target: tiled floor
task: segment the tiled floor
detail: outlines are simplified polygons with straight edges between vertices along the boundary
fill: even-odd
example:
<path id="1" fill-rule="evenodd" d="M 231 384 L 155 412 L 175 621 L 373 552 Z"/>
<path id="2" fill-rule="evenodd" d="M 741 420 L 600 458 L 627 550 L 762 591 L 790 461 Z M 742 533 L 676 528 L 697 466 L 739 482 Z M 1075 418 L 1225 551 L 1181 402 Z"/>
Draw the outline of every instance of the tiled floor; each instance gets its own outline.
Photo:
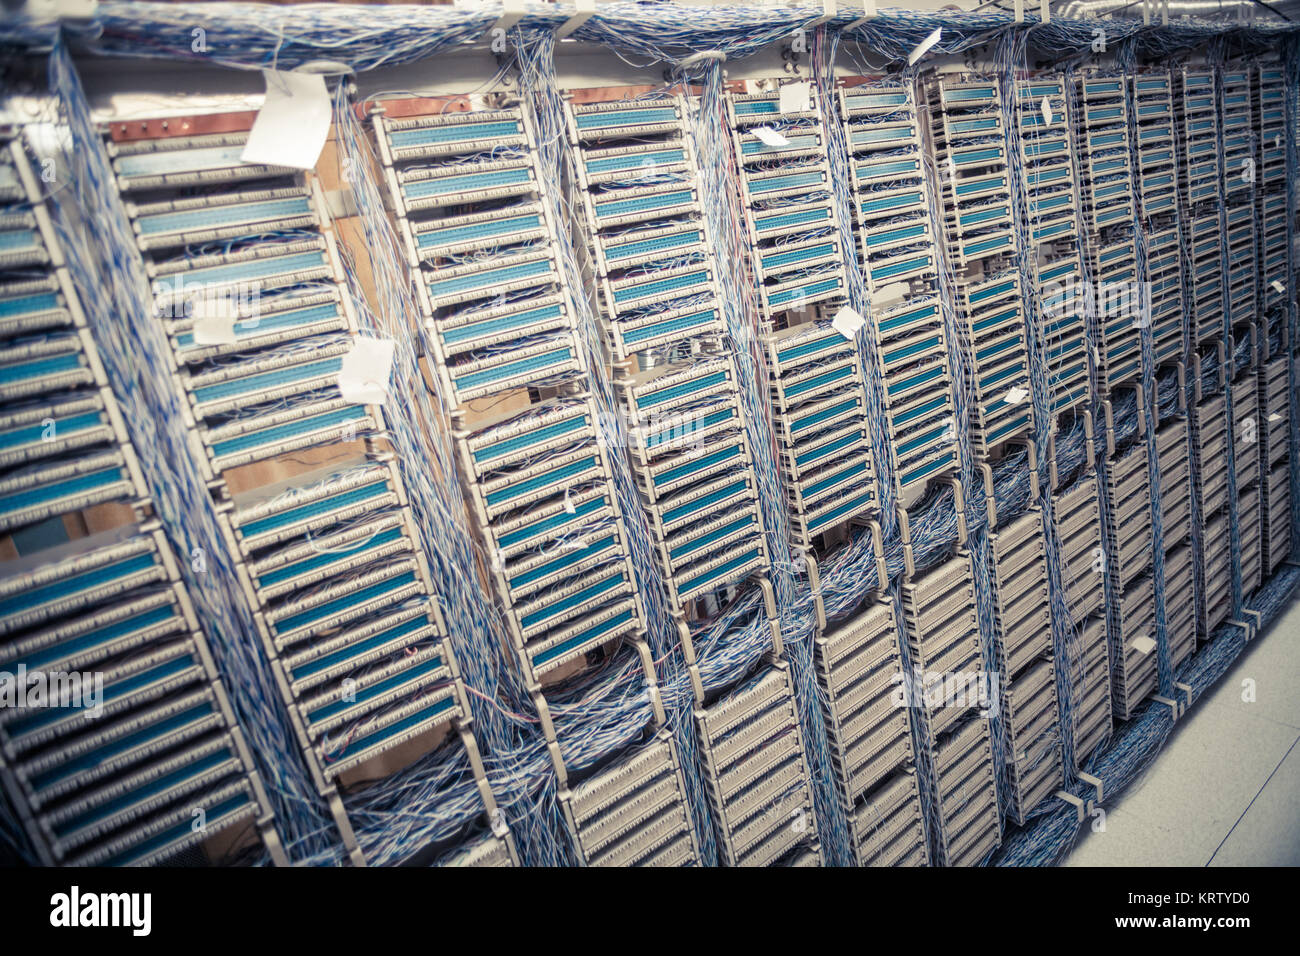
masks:
<path id="1" fill-rule="evenodd" d="M 1300 866 L 1300 601 L 1296 601 L 1250 646 L 1225 677 L 1185 716 L 1153 766 L 1115 801 L 1106 800 L 1105 830 L 1086 828 L 1065 863 L 1074 866 L 1275 865 Z"/>

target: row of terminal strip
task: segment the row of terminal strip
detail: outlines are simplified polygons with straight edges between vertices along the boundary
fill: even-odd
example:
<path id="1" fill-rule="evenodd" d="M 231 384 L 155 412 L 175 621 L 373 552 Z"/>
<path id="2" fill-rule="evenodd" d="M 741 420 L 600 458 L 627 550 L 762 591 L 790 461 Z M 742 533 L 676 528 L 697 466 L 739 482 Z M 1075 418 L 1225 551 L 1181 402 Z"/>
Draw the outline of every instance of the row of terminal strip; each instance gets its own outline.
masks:
<path id="1" fill-rule="evenodd" d="M 1169 651 L 1175 668 L 1228 617 L 1232 599 L 1228 525 L 1239 528 L 1242 592 L 1250 593 L 1290 550 L 1282 69 L 1255 62 L 1239 67 L 1025 75 L 1005 91 L 1002 77 L 943 71 L 915 83 L 880 77 L 841 77 L 829 99 L 796 77 L 730 82 L 724 98 L 740 240 L 753 286 L 753 330 L 730 325 L 720 247 L 704 198 L 694 90 L 662 86 L 567 91 L 564 178 L 547 169 L 530 109 L 506 95 L 384 98 L 367 104 L 386 199 L 416 285 L 429 367 L 446 402 L 481 571 L 560 779 L 560 806 L 583 864 L 688 865 L 701 862 L 683 761 L 647 633 L 661 610 L 685 667 L 698 755 L 720 862 L 729 865 L 821 865 L 807 741 L 776 601 L 756 442 L 770 443 L 797 562 L 814 596 L 816 678 L 838 798 L 859 865 L 975 865 L 1046 803 L 1158 689 L 1149 444 L 1157 450 Z M 463 746 L 477 771 L 485 816 L 494 808 L 400 468 L 382 438 L 385 408 L 346 401 L 336 380 L 359 329 L 330 216 L 316 176 L 238 161 L 248 126 L 232 115 L 219 132 L 107 129 L 107 144 L 169 340 L 192 441 L 307 765 L 359 863 L 344 795 L 414 747 Z M 75 474 L 64 512 L 111 500 L 131 501 L 138 523 L 88 554 L 148 553 L 159 570 L 130 584 L 185 622 L 103 649 L 132 667 L 158 649 L 193 661 L 193 686 L 166 692 L 204 698 L 203 754 L 225 753 L 233 823 L 250 815 L 274 845 L 268 808 L 166 543 L 148 520 L 147 495 L 16 140 L 5 228 L 32 234 L 45 258 L 6 251 L 6 470 L 15 530 L 61 511 L 21 503 Z M 63 838 L 85 794 L 44 769 L 86 751 L 4 718 L 5 783 L 53 860 L 77 858 L 108 829 Z M 37 664 L 99 622 L 85 615 L 126 586 L 5 613 L 6 659 Z M 641 732 L 594 756 L 576 737 L 574 711 L 621 680 L 644 688 Z M 996 722 L 978 705 L 897 707 L 897 684 L 909 673 L 971 673 L 997 681 Z M 845 608 L 824 606 L 817 577 L 856 539 L 876 553 L 876 587 Z M 32 590 L 23 573 L 62 583 L 89 552 L 27 556 L 0 575 L 11 603 Z M 937 553 L 911 540 L 926 507 L 945 494 L 961 515 L 956 539 Z M 905 561 L 891 583 L 881 519 L 881 481 L 892 480 Z M 512 863 L 513 841 L 503 827 L 467 842 L 459 862 Z M 987 534 L 995 633 L 981 630 L 974 540 Z M 756 625 L 771 639 L 742 670 L 724 666 L 728 635 Z M 856 280 L 866 289 L 868 350 L 836 321 Z M 1145 313 L 1083 306 L 1096 289 L 1150 289 Z M 843 134 L 850 175 L 849 222 L 834 197 L 831 123 Z M 1068 661 L 1054 639 L 1047 533 L 1059 558 Z M 253 295 L 226 308 L 223 334 L 179 302 Z M 966 528 L 961 467 L 984 494 L 985 527 Z M 33 428 L 50 417 L 79 431 L 67 444 L 36 445 Z M 141 791 L 173 766 L 141 743 Z M 644 587 L 631 543 L 644 536 L 661 592 Z M 995 490 L 1015 473 L 1030 487 L 1026 500 L 1002 505 Z M 1143 388 L 1143 320 L 1149 323 L 1156 392 Z M 1051 435 L 1043 489 L 1034 435 Z M 964 365 L 964 421 L 954 394 L 955 358 Z M 1065 672 L 1072 726 L 1063 726 L 1058 672 Z M 973 461 L 959 462 L 957 430 L 967 430 Z M 1057 469 L 1057 451 L 1070 444 L 1080 465 Z M 879 461 L 872 428 L 884 430 L 889 461 Z M 870 390 L 880 393 L 884 421 L 871 421 Z M 151 695 L 129 713 L 165 712 Z"/>
<path id="2" fill-rule="evenodd" d="M 227 546 L 238 558 L 237 571 L 313 783 L 328 803 L 353 862 L 365 860 L 342 798 L 410 761 L 410 755 L 444 745 L 466 748 L 488 816 L 494 808 L 470 725 L 465 694 L 399 465 L 385 439 L 385 409 L 343 395 L 340 378 L 344 359 L 359 341 L 358 317 L 319 174 L 240 161 L 252 116 L 221 113 L 194 126 L 219 131 L 186 136 L 186 121 L 152 125 L 137 136 L 129 123 L 107 128 L 117 178 L 173 349 L 176 387 L 184 396 L 192 447 L 213 495 Z M 509 841 L 488 836 L 478 851 L 490 859 L 514 854 Z"/>
<path id="3" fill-rule="evenodd" d="M 252 841 L 281 863 L 285 859 L 262 781 L 218 675 L 207 631 L 199 620 L 174 549 L 163 534 L 118 402 L 111 389 L 72 276 L 50 197 L 56 179 L 39 175 L 46 167 L 20 128 L 7 131 L 0 156 L 0 520 L 4 561 L 0 562 L 0 665 L 17 696 L 0 709 L 0 785 L 21 819 L 36 857 L 43 865 L 153 865 L 183 859 L 197 844 L 212 840 L 226 858 L 239 858 Z"/>

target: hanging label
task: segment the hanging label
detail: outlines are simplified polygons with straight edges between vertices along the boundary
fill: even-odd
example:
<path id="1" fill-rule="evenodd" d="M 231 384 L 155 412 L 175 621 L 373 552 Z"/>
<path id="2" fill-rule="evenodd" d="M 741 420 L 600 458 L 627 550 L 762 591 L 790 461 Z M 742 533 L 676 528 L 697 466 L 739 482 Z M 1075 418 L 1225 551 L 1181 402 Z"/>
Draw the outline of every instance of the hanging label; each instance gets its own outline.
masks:
<path id="1" fill-rule="evenodd" d="M 1269 414 L 1267 421 L 1271 422 L 1277 422 L 1283 420 L 1283 416 L 1276 412 Z"/>
<path id="2" fill-rule="evenodd" d="M 1271 283 L 1271 287 L 1275 291 L 1280 294 L 1285 294 L 1285 287 L 1281 282 L 1277 280 L 1273 280 Z"/>
<path id="3" fill-rule="evenodd" d="M 490 818 L 490 823 L 493 833 L 499 838 L 504 839 L 508 837 L 510 833 L 509 827 L 506 821 L 504 813 L 497 807 L 493 812 Z"/>
<path id="4" fill-rule="evenodd" d="M 925 55 L 934 45 L 938 43 L 942 35 L 942 27 L 936 29 L 923 40 L 911 53 L 908 60 L 909 66 L 913 65 Z"/>
<path id="5" fill-rule="evenodd" d="M 1050 102 L 1048 97 L 1044 96 L 1041 102 L 1041 109 L 1045 124 L 1049 126 L 1052 124 L 1053 116 Z"/>
<path id="6" fill-rule="evenodd" d="M 758 127 L 751 130 L 764 144 L 774 147 L 789 146 L 789 140 L 779 132 L 768 127 Z"/>
<path id="7" fill-rule="evenodd" d="M 1024 400 L 1029 393 L 1023 388 L 1016 387 L 1011 389 L 1006 393 L 1005 398 L 1006 403 L 1012 405 L 1017 404 Z"/>
<path id="8" fill-rule="evenodd" d="M 350 352 L 343 357 L 338 379 L 338 385 L 344 399 L 355 404 L 383 404 L 388 396 L 388 383 L 392 370 L 395 348 L 394 342 L 390 339 L 359 337 Z"/>
<path id="9" fill-rule="evenodd" d="M 779 89 L 779 109 L 780 113 L 805 112 L 810 109 L 811 85 L 806 80 L 782 85 Z"/>
<path id="10" fill-rule="evenodd" d="M 331 106 L 323 75 L 263 70 L 267 88 L 265 100 L 248 137 L 241 159 L 244 163 L 260 163 L 302 169 L 312 169 L 316 166 L 327 137 L 331 118 Z"/>
<path id="11" fill-rule="evenodd" d="M 832 327 L 846 339 L 853 339 L 865 325 L 866 319 L 849 306 L 844 306 L 837 312 L 832 321 Z"/>
<path id="12" fill-rule="evenodd" d="M 1146 656 L 1157 647 L 1156 641 L 1147 636 L 1140 636 L 1132 640 L 1130 646 L 1141 655 Z"/>
<path id="13" fill-rule="evenodd" d="M 229 298 L 219 296 L 214 298 L 200 297 L 194 301 L 192 316 L 195 320 L 192 330 L 195 345 L 213 345 L 236 344 L 237 338 L 234 327 L 238 314 Z"/>

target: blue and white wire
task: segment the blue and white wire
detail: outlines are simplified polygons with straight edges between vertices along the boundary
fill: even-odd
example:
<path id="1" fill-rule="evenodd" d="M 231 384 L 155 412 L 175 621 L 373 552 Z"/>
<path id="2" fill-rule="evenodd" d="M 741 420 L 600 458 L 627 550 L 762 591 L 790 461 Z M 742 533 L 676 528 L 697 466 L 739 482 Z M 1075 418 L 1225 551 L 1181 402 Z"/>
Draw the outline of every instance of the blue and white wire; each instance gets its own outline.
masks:
<path id="1" fill-rule="evenodd" d="M 871 301 L 852 229 L 853 213 L 852 176 L 847 137 L 843 123 L 839 122 L 834 90 L 834 67 L 839 39 L 838 32 L 828 40 L 825 29 L 817 29 L 814 39 L 812 58 L 812 74 L 820 111 L 825 120 L 824 129 L 845 271 L 849 305 L 864 318 L 871 319 Z M 879 345 L 874 336 L 862 334 L 854 337 L 860 367 L 866 387 L 866 410 L 880 506 L 882 532 L 888 537 L 897 533 L 897 496 L 889 438 L 885 426 L 885 391 L 880 370 Z"/>
<path id="2" fill-rule="evenodd" d="M 1152 548 L 1152 577 L 1157 655 L 1158 686 L 1162 695 L 1172 695 L 1172 664 L 1167 622 L 1164 564 L 1163 510 L 1161 502 L 1160 475 L 1154 404 L 1158 398 L 1155 386 L 1155 362 L 1152 330 L 1149 316 L 1145 315 L 1137 322 L 1141 349 L 1141 379 L 1143 394 L 1142 412 L 1146 444 Z M 1125 43 L 1120 46 L 1118 59 L 1126 75 L 1124 83 L 1130 169 L 1141 169 L 1138 147 L 1138 125 L 1133 83 L 1128 78 L 1136 72 L 1136 61 L 1132 57 L 1133 45 Z M 1134 202 L 1133 231 L 1137 282 L 1147 283 L 1148 273 L 1145 232 L 1141 218 L 1140 203 Z"/>
<path id="3" fill-rule="evenodd" d="M 692 110 L 690 130 L 701 170 L 700 191 L 713 241 L 717 247 L 723 312 L 733 352 L 746 415 L 746 430 L 751 450 L 771 565 L 771 573 L 786 654 L 789 659 L 804 741 L 808 751 L 814 804 L 822 846 L 833 863 L 846 864 L 851 858 L 847 818 L 834 789 L 826 727 L 821 714 L 814 663 L 811 631 L 791 631 L 790 611 L 796 604 L 789 517 L 776 463 L 775 436 L 771 420 L 765 364 L 758 353 L 759 312 L 756 285 L 747 264 L 746 241 L 742 235 L 739 172 L 726 121 L 720 62 L 714 57 L 679 73 L 679 80 L 699 86 L 702 94 Z"/>
<path id="4" fill-rule="evenodd" d="M 1287 210 L 1295 210 L 1299 201 L 1297 179 L 1300 175 L 1300 132 L 1296 129 L 1300 116 L 1300 44 L 1292 37 L 1285 46 L 1285 105 Z M 1300 535 L 1300 487 L 1300 414 L 1289 414 L 1289 493 L 1292 549 L 1294 554 Z M 1300 308 L 1297 304 L 1300 291 L 1293 287 L 1300 263 L 1295 250 L 1295 216 L 1286 216 L 1287 242 L 1287 339 L 1293 352 L 1300 341 Z M 1295 409 L 1298 384 L 1294 356 L 1287 363 L 1288 398 Z"/>
<path id="5" fill-rule="evenodd" d="M 301 758 L 291 720 L 273 680 L 255 622 L 218 523 L 214 502 L 191 454 L 180 397 L 171 384 L 171 348 L 160 322 L 153 321 L 150 288 L 101 138 L 94 127 L 84 90 L 62 39 L 57 40 L 49 59 L 49 81 L 67 124 L 66 161 L 73 177 L 73 189 L 61 191 L 55 205 L 56 222 L 76 286 L 84 291 L 83 304 L 109 381 L 123 406 L 125 421 L 149 488 L 154 510 L 182 560 L 178 563 L 207 634 L 217 666 L 270 798 L 289 855 L 317 853 L 330 845 L 331 820 Z"/>
<path id="6" fill-rule="evenodd" d="M 1109 748 L 1090 764 L 1090 772 L 1100 777 L 1108 801 L 1112 801 L 1138 778 L 1163 747 L 1175 725 L 1169 706 L 1149 700 L 1116 732 Z M 1056 810 L 1032 827 L 1012 832 L 994 859 L 995 865 L 1014 866 L 1047 866 L 1058 862 L 1072 848 L 1081 828 L 1074 805 L 1062 802 Z M 1191 702 L 1195 702 L 1222 677 L 1244 649 L 1246 636 L 1242 628 L 1229 622 L 1215 631 L 1208 644 L 1179 668 L 1177 680 L 1192 687 Z M 1262 628 L 1272 623 L 1285 606 L 1300 580 L 1300 567 L 1286 567 L 1262 586 L 1245 606 L 1260 613 Z"/>
<path id="7" fill-rule="evenodd" d="M 454 650 L 466 681 L 481 693 L 467 700 L 485 751 L 503 758 L 517 748 L 521 737 L 536 733 L 536 727 L 517 721 L 511 727 L 507 713 L 528 708 L 527 697 L 503 651 L 507 644 L 499 617 L 480 586 L 476 562 L 470 548 L 465 505 L 447 438 L 447 405 L 439 376 L 432 376 L 432 399 L 417 361 L 418 352 L 426 352 L 423 324 L 410 318 L 420 315 L 400 245 L 387 217 L 374 173 L 377 160 L 359 124 L 346 82 L 338 85 L 334 99 L 334 122 L 349 176 L 345 176 L 360 214 L 379 308 L 373 312 L 353 275 L 353 296 L 363 330 L 394 341 L 393 393 L 412 399 L 384 408 L 390 434 L 416 520 L 418 534 L 435 581 Z M 554 837 L 556 828 L 543 822 L 544 816 L 524 808 L 512 818 L 520 837 L 521 854 L 527 860 L 551 865 L 563 857 Z M 526 803 L 526 795 L 509 793 L 511 778 L 507 776 L 505 790 L 493 788 L 507 805 Z M 482 705 L 483 700 L 494 700 L 504 695 L 506 708 Z"/>
<path id="8" fill-rule="evenodd" d="M 651 545 L 649 528 L 626 457 L 620 453 L 630 445 L 625 423 L 619 414 L 603 359 L 602 344 L 591 302 L 586 294 L 570 232 L 562 226 L 556 230 L 560 266 L 566 278 L 565 287 L 582 336 L 593 393 L 600 408 L 601 441 L 609 451 L 613 489 L 620 503 L 638 588 L 646 615 L 647 638 L 654 658 L 662 663 L 664 685 L 680 685 L 686 680 L 684 660 L 674 645 L 674 632 L 667 615 L 667 591 Z M 555 74 L 553 32 L 518 30 L 513 33 L 520 69 L 521 92 L 535 124 L 542 171 L 547 183 L 546 198 L 552 205 L 552 215 L 557 223 L 573 221 L 565 215 L 567 197 L 562 172 L 572 157 L 567 147 L 567 121 Z M 686 785 L 686 800 L 705 864 L 716 862 L 716 848 L 698 756 L 691 699 L 665 694 L 664 703 L 677 702 L 681 704 L 665 714 L 677 745 Z"/>
<path id="9" fill-rule="evenodd" d="M 1009 56 L 1001 74 L 1000 94 L 1004 113 L 1004 153 L 1008 157 L 1013 217 L 1017 238 L 1017 256 L 1025 321 L 1024 338 L 1028 363 L 1033 422 L 1033 438 L 1040 491 L 1039 502 L 1049 599 L 1053 655 L 1058 664 L 1055 671 L 1062 765 L 1067 788 L 1072 781 L 1074 764 L 1073 729 L 1072 684 L 1066 677 L 1078 655 L 1077 635 L 1065 596 L 1050 484 L 1050 442 L 1053 419 L 1046 346 L 1041 336 L 1043 320 L 1033 238 L 1037 227 L 1037 204 L 1031 205 L 1027 196 L 1028 186 L 1020 137 L 1021 98 L 1016 79 L 1025 69 L 1025 34 L 1009 34 L 1003 46 Z"/>
<path id="10" fill-rule="evenodd" d="M 1242 561 L 1235 454 L 1236 421 L 1230 368 L 1227 373 L 1229 386 L 1224 389 L 1224 412 L 1228 437 L 1225 447 L 1228 505 L 1227 512 L 1228 517 L 1232 610 L 1234 616 L 1239 615 L 1243 599 L 1241 565 Z M 1223 323 L 1222 328 L 1222 342 L 1231 342 L 1232 313 L 1229 282 L 1230 268 L 1227 241 L 1220 248 Z M 1222 48 L 1218 41 L 1210 44 L 1208 53 L 1214 72 L 1216 114 L 1221 120 L 1223 72 Z M 1215 136 L 1220 181 L 1220 194 L 1218 200 L 1218 211 L 1221 236 L 1227 236 L 1227 203 L 1222 191 L 1225 162 L 1224 149 L 1225 137 Z"/>

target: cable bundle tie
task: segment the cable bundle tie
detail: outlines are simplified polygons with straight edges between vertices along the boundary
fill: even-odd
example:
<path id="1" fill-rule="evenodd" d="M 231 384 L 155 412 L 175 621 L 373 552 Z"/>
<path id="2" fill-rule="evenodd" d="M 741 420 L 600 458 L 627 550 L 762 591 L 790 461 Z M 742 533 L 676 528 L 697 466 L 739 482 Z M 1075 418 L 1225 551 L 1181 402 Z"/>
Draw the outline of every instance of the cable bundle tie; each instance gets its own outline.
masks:
<path id="1" fill-rule="evenodd" d="M 1247 640 L 1253 639 L 1263 629 L 1264 623 L 1261 613 L 1258 611 L 1243 607 L 1242 614 L 1254 620 L 1251 622 L 1252 628 Z"/>
<path id="2" fill-rule="evenodd" d="M 904 570 L 905 576 L 910 579 L 916 575 L 915 555 L 911 538 L 910 523 L 906 510 L 900 506 L 898 513 L 898 527 L 899 539 L 902 545 Z"/>
<path id="3" fill-rule="evenodd" d="M 727 57 L 725 52 L 718 50 L 705 50 L 691 55 L 677 62 L 677 69 L 683 71 L 688 70 L 698 65 L 711 61 L 726 62 Z"/>
<path id="4" fill-rule="evenodd" d="M 1075 823 L 1081 823 L 1088 817 L 1092 816 L 1097 808 L 1101 805 L 1104 788 L 1103 782 L 1100 778 L 1084 772 L 1078 772 L 1076 777 L 1092 787 L 1095 795 L 1090 796 L 1086 795 L 1080 796 L 1063 789 L 1056 791 L 1054 797 L 1075 808 Z"/>
<path id="5" fill-rule="evenodd" d="M 838 13 L 836 0 L 822 0 L 822 15 L 814 18 L 804 23 L 800 29 L 808 31 L 827 23 L 833 19 Z"/>
<path id="6" fill-rule="evenodd" d="M 1026 28 L 1021 35 L 1026 37 L 1037 29 L 1047 25 L 1051 22 L 1050 0 L 1040 0 L 1040 20 Z M 1025 0 L 1015 0 L 1014 7 L 1015 23 L 1020 24 L 1025 23 Z"/>
<path id="7" fill-rule="evenodd" d="M 22 4 L 27 8 L 26 13 L 39 16 L 38 10 L 43 13 L 51 19 L 60 23 L 68 21 L 82 21 L 95 19 L 99 12 L 99 5 L 98 0 L 48 0 L 44 3 Z"/>
<path id="8" fill-rule="evenodd" d="M 1257 614 L 1254 614 L 1255 620 L 1244 620 L 1237 618 L 1233 618 L 1226 621 L 1229 626 L 1240 628 L 1242 632 L 1244 641 L 1248 643 L 1255 637 L 1259 619 Z M 1243 615 L 1250 613 L 1244 607 L 1242 610 Z"/>
<path id="9" fill-rule="evenodd" d="M 501 14 L 484 33 L 484 38 L 491 38 L 496 35 L 498 30 L 505 31 L 515 27 L 528 13 L 526 0 L 503 0 Z"/>
<path id="10" fill-rule="evenodd" d="M 1161 695 L 1152 695 L 1150 699 L 1154 702 L 1164 705 L 1170 708 L 1172 722 L 1176 722 L 1185 713 L 1186 707 L 1185 703 L 1181 700 L 1169 698 Z"/>
<path id="11" fill-rule="evenodd" d="M 949 480 L 953 490 L 957 524 L 957 548 L 965 548 L 968 542 L 969 532 L 966 511 L 964 487 L 960 479 L 955 477 Z"/>
<path id="12" fill-rule="evenodd" d="M 978 462 L 975 467 L 982 481 L 986 503 L 987 520 L 989 528 L 994 529 L 998 527 L 997 506 L 994 491 L 994 480 L 992 467 L 986 462 Z"/>
<path id="13" fill-rule="evenodd" d="M 862 4 L 863 16 L 851 22 L 846 26 L 841 28 L 841 32 L 847 32 L 852 31 L 865 24 L 877 18 L 878 14 L 877 6 L 875 0 L 862 0 Z"/>
<path id="14" fill-rule="evenodd" d="M 872 518 L 868 523 L 872 538 L 872 542 L 876 568 L 876 588 L 883 593 L 888 587 L 890 578 L 886 559 L 883 530 L 880 522 Z"/>
<path id="15" fill-rule="evenodd" d="M 590 19 L 596 13 L 596 0 L 575 0 L 575 13 L 556 29 L 554 34 L 557 41 L 566 38 Z"/>
<path id="16" fill-rule="evenodd" d="M 292 71 L 296 73 L 316 74 L 331 78 L 336 77 L 355 76 L 355 71 L 351 65 L 340 61 L 324 59 L 319 59 L 306 62 Z"/>
<path id="17" fill-rule="evenodd" d="M 1077 823 L 1082 823 L 1090 811 L 1089 805 L 1091 801 L 1086 802 L 1081 798 L 1064 790 L 1058 790 L 1055 794 L 1056 798 L 1074 807 L 1076 819 Z"/>
<path id="18" fill-rule="evenodd" d="M 336 789 L 328 795 L 327 800 L 329 811 L 340 833 L 343 854 L 347 856 L 353 866 L 365 867 L 367 863 L 364 853 L 360 847 L 349 819 L 341 796 Z"/>
<path id="19" fill-rule="evenodd" d="M 1089 802 L 1097 805 L 1101 804 L 1104 798 L 1104 785 L 1102 779 L 1087 772 L 1081 771 L 1075 775 L 1079 780 L 1092 786 L 1095 791 L 1095 797 Z"/>

